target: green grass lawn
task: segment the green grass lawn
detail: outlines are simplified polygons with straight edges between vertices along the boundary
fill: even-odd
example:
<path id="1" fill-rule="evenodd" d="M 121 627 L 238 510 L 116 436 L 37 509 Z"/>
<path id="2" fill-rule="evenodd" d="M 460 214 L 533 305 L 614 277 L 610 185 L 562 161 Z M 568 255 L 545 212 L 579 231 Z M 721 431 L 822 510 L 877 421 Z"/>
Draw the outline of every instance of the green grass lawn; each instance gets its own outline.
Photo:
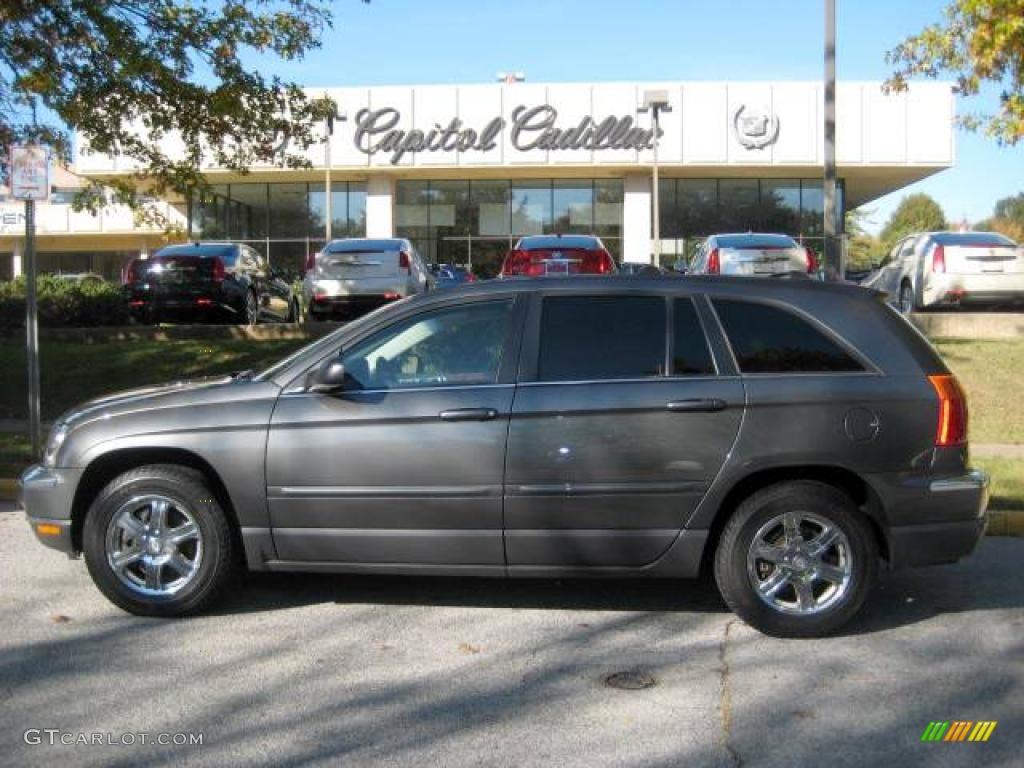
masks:
<path id="1" fill-rule="evenodd" d="M 969 437 L 972 442 L 995 443 L 1024 443 L 1024 409 L 1019 408 L 1019 399 L 1024 390 L 1024 339 L 994 340 L 948 340 L 935 340 L 935 346 L 967 391 L 969 403 Z"/>
<path id="2" fill-rule="evenodd" d="M 989 508 L 993 510 L 1024 510 L 1024 460 L 993 457 L 977 457 L 972 459 L 972 465 L 985 469 L 992 477 L 992 490 Z"/>
<path id="3" fill-rule="evenodd" d="M 233 340 L 130 341 L 89 344 L 42 340 L 41 345 L 41 405 L 44 420 L 52 420 L 72 406 L 105 393 L 184 378 L 212 375 L 247 369 L 265 367 L 307 342 L 300 340 Z M 0 341 L 0 368 L 4 373 L 0 383 L 0 418 L 27 418 L 27 392 L 24 341 L 19 339 Z"/>

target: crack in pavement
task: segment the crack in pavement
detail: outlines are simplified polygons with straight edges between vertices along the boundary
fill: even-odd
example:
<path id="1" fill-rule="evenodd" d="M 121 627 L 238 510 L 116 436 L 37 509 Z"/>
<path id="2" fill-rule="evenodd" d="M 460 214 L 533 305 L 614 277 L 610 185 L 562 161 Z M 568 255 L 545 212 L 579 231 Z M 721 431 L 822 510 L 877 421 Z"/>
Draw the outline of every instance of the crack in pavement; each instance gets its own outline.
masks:
<path id="1" fill-rule="evenodd" d="M 725 625 L 723 636 L 718 649 L 720 684 L 719 709 L 720 719 L 720 727 L 719 744 L 728 754 L 735 768 L 742 768 L 744 764 L 743 758 L 734 747 L 731 742 L 732 730 L 732 690 L 731 671 L 727 656 L 729 638 L 732 627 L 739 620 L 731 618 Z"/>

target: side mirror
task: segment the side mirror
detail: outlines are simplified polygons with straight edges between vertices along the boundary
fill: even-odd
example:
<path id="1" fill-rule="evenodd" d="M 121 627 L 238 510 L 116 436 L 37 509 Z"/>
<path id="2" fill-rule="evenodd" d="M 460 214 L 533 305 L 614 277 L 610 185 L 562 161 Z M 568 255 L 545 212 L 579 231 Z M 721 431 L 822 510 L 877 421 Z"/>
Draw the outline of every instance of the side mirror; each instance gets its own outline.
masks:
<path id="1" fill-rule="evenodd" d="M 320 366 L 309 373 L 306 380 L 306 392 L 327 394 L 343 390 L 346 376 L 345 368 L 340 356 L 333 356 L 323 362 Z"/>

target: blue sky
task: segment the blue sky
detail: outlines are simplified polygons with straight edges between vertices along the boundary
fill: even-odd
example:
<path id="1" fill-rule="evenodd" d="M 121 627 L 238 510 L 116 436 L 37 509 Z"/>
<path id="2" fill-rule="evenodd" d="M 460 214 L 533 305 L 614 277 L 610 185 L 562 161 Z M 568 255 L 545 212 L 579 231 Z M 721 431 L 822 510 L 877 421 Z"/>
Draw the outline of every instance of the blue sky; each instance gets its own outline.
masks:
<path id="1" fill-rule="evenodd" d="M 335 0 L 335 27 L 325 36 L 323 48 L 297 63 L 267 62 L 263 69 L 309 85 L 400 84 L 490 82 L 497 71 L 522 71 L 534 82 L 625 80 L 776 80 L 821 78 L 822 68 L 823 3 L 819 0 L 733 0 L 717 2 L 686 0 L 519 0 L 512 2 L 497 0 L 374 0 L 367 6 L 356 0 Z M 938 199 L 950 220 L 985 218 L 998 198 L 1024 191 L 1024 145 L 1003 149 L 982 135 L 959 131 L 956 167 L 869 204 L 874 229 L 880 227 L 902 196 L 913 191 L 925 191 Z M 888 74 L 883 54 L 908 34 L 939 18 L 944 3 L 937 0 L 838 0 L 837 71 L 840 80 L 881 80 Z M 982 109 L 996 101 L 992 93 L 983 98 L 959 101 L 959 112 Z"/>

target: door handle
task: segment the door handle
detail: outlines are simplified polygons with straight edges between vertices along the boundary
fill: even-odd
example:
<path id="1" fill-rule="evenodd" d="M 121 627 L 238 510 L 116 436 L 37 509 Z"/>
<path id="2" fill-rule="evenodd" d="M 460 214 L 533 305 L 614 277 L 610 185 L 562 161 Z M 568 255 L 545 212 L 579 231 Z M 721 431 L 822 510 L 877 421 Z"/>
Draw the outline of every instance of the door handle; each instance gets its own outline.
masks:
<path id="1" fill-rule="evenodd" d="M 727 408 L 727 403 L 723 400 L 716 398 L 710 398 L 706 399 L 687 399 L 671 401 L 666 404 L 666 408 L 672 412 L 714 412 L 721 411 Z"/>
<path id="2" fill-rule="evenodd" d="M 498 414 L 497 410 L 492 408 L 465 408 L 461 409 L 446 410 L 439 413 L 439 418 L 444 421 L 486 421 L 495 419 Z"/>

